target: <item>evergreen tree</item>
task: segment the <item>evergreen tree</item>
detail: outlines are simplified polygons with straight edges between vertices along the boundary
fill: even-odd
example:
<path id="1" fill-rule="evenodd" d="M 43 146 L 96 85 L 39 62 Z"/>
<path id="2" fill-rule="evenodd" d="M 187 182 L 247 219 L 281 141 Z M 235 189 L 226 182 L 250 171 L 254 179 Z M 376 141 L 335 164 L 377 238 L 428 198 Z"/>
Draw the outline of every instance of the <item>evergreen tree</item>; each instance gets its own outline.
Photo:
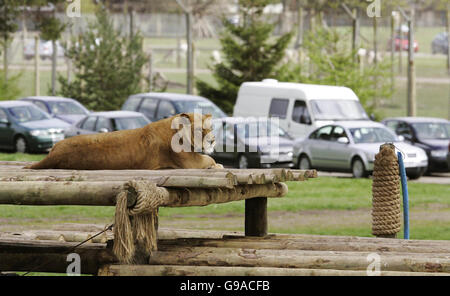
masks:
<path id="1" fill-rule="evenodd" d="M 130 95 L 141 91 L 140 85 L 142 68 L 148 59 L 141 48 L 143 40 L 140 34 L 123 37 L 119 32 L 114 30 L 112 22 L 103 8 L 96 13 L 96 22 L 90 25 L 88 31 L 76 40 L 72 40 L 72 46 L 66 49 L 67 57 L 72 61 L 76 73 L 73 81 L 68 81 L 65 77 L 59 76 L 58 79 L 61 85 L 60 95 L 77 99 L 91 110 L 115 110 L 121 107 L 126 98 Z"/>
<path id="2" fill-rule="evenodd" d="M 270 0 L 239 0 L 240 14 L 242 19 L 239 24 L 234 24 L 227 20 L 223 19 L 224 31 L 220 38 L 221 45 L 224 56 L 224 61 L 211 66 L 214 77 L 218 85 L 217 87 L 200 80 L 197 80 L 196 84 L 199 94 L 210 99 L 228 113 L 232 112 L 240 85 L 246 81 L 259 81 L 266 78 L 278 78 L 279 74 L 283 67 L 281 61 L 285 55 L 285 51 L 292 37 L 292 32 L 272 40 L 272 35 L 275 25 L 267 23 L 263 16 L 263 10 L 266 5 L 274 2 Z"/>

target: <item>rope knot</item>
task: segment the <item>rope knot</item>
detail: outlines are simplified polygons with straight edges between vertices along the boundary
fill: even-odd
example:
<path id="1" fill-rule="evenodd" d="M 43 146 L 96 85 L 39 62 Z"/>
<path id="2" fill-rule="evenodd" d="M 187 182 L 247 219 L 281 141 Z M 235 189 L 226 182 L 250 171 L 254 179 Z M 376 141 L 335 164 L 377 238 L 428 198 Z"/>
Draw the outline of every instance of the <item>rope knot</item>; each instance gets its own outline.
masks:
<path id="1" fill-rule="evenodd" d="M 123 189 L 116 197 L 116 204 L 114 234 L 114 243 L 113 252 L 121 263 L 132 264 L 143 263 L 147 261 L 152 252 L 157 249 L 158 208 L 168 196 L 167 190 L 158 186 L 152 182 L 131 180 L 124 184 Z"/>

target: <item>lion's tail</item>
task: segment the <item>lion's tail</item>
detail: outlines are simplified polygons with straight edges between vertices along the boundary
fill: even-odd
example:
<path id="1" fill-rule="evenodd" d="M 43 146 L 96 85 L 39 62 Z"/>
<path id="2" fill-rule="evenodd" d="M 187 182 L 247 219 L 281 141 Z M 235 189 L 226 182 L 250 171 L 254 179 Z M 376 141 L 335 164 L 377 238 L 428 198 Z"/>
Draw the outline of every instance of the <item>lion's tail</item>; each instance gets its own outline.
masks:
<path id="1" fill-rule="evenodd" d="M 54 168 L 55 164 L 51 157 L 47 156 L 42 160 L 38 162 L 28 166 L 23 167 L 26 169 L 49 169 Z"/>

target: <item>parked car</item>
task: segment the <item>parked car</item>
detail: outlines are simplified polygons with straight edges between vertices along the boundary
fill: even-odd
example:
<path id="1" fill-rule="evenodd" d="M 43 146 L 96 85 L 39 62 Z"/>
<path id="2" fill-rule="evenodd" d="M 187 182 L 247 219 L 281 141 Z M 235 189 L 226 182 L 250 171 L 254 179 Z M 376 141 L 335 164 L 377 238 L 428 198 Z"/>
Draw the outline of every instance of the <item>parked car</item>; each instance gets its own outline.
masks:
<path id="1" fill-rule="evenodd" d="M 421 148 L 425 150 L 428 156 L 429 163 L 427 173 L 436 172 L 449 172 L 449 166 L 446 160 L 450 138 L 450 121 L 444 119 L 420 117 L 399 117 L 395 118 L 386 118 L 381 122 L 392 130 L 398 135 L 404 137 L 405 141 L 413 145 Z"/>
<path id="2" fill-rule="evenodd" d="M 448 37 L 448 33 L 446 32 L 440 32 L 433 40 L 431 46 L 432 54 L 434 54 L 441 53 L 447 55 L 448 53 L 449 42 Z"/>
<path id="3" fill-rule="evenodd" d="M 67 122 L 70 124 L 74 124 L 84 118 L 90 112 L 84 106 L 74 99 L 61 97 L 51 96 L 29 96 L 31 97 L 22 98 L 21 100 L 30 102 L 34 104 L 42 110 L 52 116 Z"/>
<path id="4" fill-rule="evenodd" d="M 275 117 L 279 118 L 279 125 L 291 135 L 297 138 L 307 136 L 310 132 L 318 127 L 331 123 L 337 120 L 369 120 L 369 118 L 361 105 L 357 96 L 351 89 L 344 87 L 320 85 L 281 82 L 271 79 L 267 79 L 260 82 L 246 82 L 242 84 L 239 90 L 237 99 L 234 109 L 233 116 L 238 117 Z"/>
<path id="5" fill-rule="evenodd" d="M 396 51 L 397 52 L 401 50 L 405 51 L 409 51 L 409 41 L 408 36 L 402 36 L 404 37 L 398 36 L 397 35 L 394 39 L 395 52 Z M 415 39 L 413 45 L 414 51 L 416 54 L 419 50 L 419 45 L 417 41 Z M 392 46 L 391 43 L 391 39 L 389 39 L 388 42 L 388 48 L 390 51 Z"/>
<path id="6" fill-rule="evenodd" d="M 42 60 L 49 59 L 51 59 L 53 54 L 53 48 L 52 41 L 44 40 L 40 40 L 39 45 L 39 55 Z M 23 51 L 24 58 L 27 60 L 33 59 L 35 56 L 35 41 L 36 40 L 32 39 L 25 44 Z M 64 49 L 59 42 L 60 41 L 56 41 L 57 53 L 57 57 L 62 58 L 60 57 L 64 57 Z"/>
<path id="7" fill-rule="evenodd" d="M 25 153 L 26 152 L 41 152 L 50 150 L 56 142 L 64 139 L 64 131 L 71 126 L 58 118 L 52 118 L 46 113 L 41 110 L 31 103 L 22 101 L 0 101 L 0 147 L 4 149 Z"/>
<path id="8" fill-rule="evenodd" d="M 145 116 L 140 113 L 129 111 L 108 111 L 104 112 L 93 112 L 77 123 L 71 126 L 65 133 L 66 138 L 78 135 L 101 133 L 123 130 L 133 129 L 142 127 L 150 123 L 150 122 Z"/>
<path id="9" fill-rule="evenodd" d="M 176 114 L 194 112 L 195 109 L 201 109 L 203 114 L 211 114 L 215 118 L 219 118 L 226 117 L 226 114 L 217 106 L 209 100 L 203 97 L 191 95 L 168 93 L 142 93 L 130 96 L 122 106 L 122 110 L 135 111 L 139 112 L 143 114 L 152 121 L 157 121 L 164 118 L 170 117 Z"/>
<path id="10" fill-rule="evenodd" d="M 428 164 L 427 156 L 424 150 L 403 142 L 390 130 L 380 123 L 369 121 L 343 121 L 316 129 L 307 138 L 295 142 L 294 147 L 294 163 L 301 169 L 307 169 L 314 168 L 319 170 L 352 172 L 353 176 L 357 178 L 367 177 L 373 170 L 374 160 L 375 154 L 377 154 L 381 145 L 388 142 L 394 143 L 398 150 L 402 152 L 404 156 L 404 160 L 407 176 L 411 179 L 416 179 L 421 177 L 425 171 Z"/>
<path id="11" fill-rule="evenodd" d="M 229 165 L 240 168 L 250 168 L 293 167 L 292 157 L 293 155 L 293 139 L 282 129 L 274 122 L 269 119 L 259 118 L 236 118 L 228 117 L 219 119 L 213 120 L 216 143 L 214 151 L 211 155 L 217 162 L 225 165 Z"/>

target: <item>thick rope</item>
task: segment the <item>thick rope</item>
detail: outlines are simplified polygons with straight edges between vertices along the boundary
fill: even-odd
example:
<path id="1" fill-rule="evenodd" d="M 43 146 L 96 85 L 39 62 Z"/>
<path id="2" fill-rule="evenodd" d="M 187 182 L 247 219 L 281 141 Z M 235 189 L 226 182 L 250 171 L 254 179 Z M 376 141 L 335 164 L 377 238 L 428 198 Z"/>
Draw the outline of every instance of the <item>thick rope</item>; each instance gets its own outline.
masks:
<path id="1" fill-rule="evenodd" d="M 131 264 L 147 260 L 153 251 L 157 250 L 158 205 L 161 205 L 166 197 L 167 193 L 163 188 L 158 187 L 153 183 L 145 181 L 129 181 L 124 185 L 124 189 L 117 195 L 116 200 L 115 225 L 114 228 L 114 243 L 113 252 L 121 263 Z M 127 207 L 127 196 L 130 191 L 135 192 L 137 197 L 135 205 L 130 208 Z"/>
<path id="2" fill-rule="evenodd" d="M 395 146 L 392 144 L 385 144 L 380 146 L 380 151 L 375 157 L 373 176 L 372 193 L 373 198 L 372 211 L 372 232 L 375 236 L 394 235 L 400 231 L 401 227 L 400 183 L 398 162 L 395 150 Z"/>

